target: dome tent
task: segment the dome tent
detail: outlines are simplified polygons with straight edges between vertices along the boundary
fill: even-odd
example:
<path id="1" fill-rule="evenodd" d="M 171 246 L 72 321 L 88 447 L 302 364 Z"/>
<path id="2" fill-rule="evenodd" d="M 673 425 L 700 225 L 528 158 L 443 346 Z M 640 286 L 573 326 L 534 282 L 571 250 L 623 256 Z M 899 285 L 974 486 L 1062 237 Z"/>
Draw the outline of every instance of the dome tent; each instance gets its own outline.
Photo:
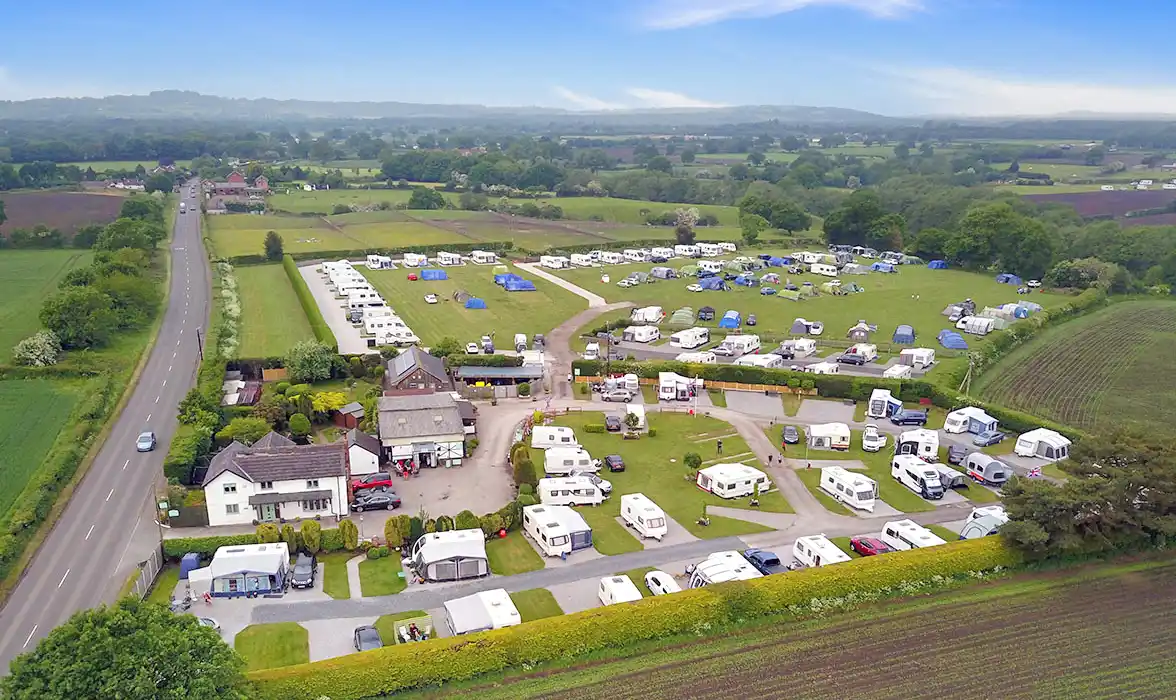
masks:
<path id="1" fill-rule="evenodd" d="M 464 309 L 486 309 L 487 305 L 483 299 L 475 297 L 471 297 L 466 300 Z"/>

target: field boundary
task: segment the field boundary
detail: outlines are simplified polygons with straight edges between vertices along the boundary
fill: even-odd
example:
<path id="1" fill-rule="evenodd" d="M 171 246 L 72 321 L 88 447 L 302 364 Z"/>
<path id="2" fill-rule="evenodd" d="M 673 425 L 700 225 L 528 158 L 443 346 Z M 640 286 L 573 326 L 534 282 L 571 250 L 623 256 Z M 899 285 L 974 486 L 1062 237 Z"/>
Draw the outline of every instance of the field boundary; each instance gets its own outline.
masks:
<path id="1" fill-rule="evenodd" d="M 292 257 L 288 254 L 283 256 L 282 264 L 309 324 L 312 332 L 318 341 L 330 347 L 334 352 L 338 352 L 338 341 L 322 314 L 305 280 L 302 276 Z"/>

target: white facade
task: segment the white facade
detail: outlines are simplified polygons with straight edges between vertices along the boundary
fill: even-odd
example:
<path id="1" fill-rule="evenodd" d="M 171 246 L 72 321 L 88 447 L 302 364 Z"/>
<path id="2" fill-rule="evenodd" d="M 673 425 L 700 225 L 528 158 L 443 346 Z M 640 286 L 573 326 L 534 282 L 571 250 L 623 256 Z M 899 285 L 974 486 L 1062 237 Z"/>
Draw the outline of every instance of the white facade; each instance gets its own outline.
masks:
<path id="1" fill-rule="evenodd" d="M 630 527 L 642 538 L 652 538 L 660 541 L 668 532 L 667 521 L 664 511 L 645 495 L 640 493 L 621 495 L 621 516 L 625 523 Z"/>
<path id="2" fill-rule="evenodd" d="M 723 498 L 736 498 L 754 495 L 757 486 L 760 493 L 764 493 L 772 489 L 772 484 L 765 473 L 758 469 L 739 463 L 713 465 L 699 470 L 696 479 L 697 485 L 705 491 L 712 493 Z"/>
<path id="3" fill-rule="evenodd" d="M 946 542 L 929 530 L 908 519 L 897 521 L 887 522 L 883 527 L 880 538 L 884 543 L 900 551 L 946 544 Z"/>
<path id="4" fill-rule="evenodd" d="M 375 473 L 379 471 L 379 456 L 370 452 L 358 444 L 354 444 L 349 447 L 348 452 L 349 466 L 352 476 L 361 476 Z"/>
<path id="5" fill-rule="evenodd" d="M 471 261 L 476 264 L 496 264 L 498 260 L 496 253 L 492 252 L 477 250 L 473 250 L 470 255 Z"/>
<path id="6" fill-rule="evenodd" d="M 798 538 L 793 547 L 793 557 L 801 564 L 807 567 L 820 567 L 850 561 L 851 557 L 837 547 L 824 535 L 812 535 Z"/>
<path id="7" fill-rule="evenodd" d="M 862 474 L 856 473 L 838 466 L 821 468 L 820 488 L 829 494 L 836 500 L 857 509 L 873 513 L 877 492 L 877 483 L 872 479 Z"/>
<path id="8" fill-rule="evenodd" d="M 349 507 L 346 476 L 255 483 L 231 471 L 225 471 L 204 486 L 210 527 L 226 525 L 250 525 L 256 520 L 261 520 L 255 506 L 250 504 L 250 497 L 255 495 L 290 494 L 311 491 L 330 491 L 330 496 L 306 501 L 281 502 L 281 517 L 290 520 L 329 516 L 343 517 L 347 515 Z"/>

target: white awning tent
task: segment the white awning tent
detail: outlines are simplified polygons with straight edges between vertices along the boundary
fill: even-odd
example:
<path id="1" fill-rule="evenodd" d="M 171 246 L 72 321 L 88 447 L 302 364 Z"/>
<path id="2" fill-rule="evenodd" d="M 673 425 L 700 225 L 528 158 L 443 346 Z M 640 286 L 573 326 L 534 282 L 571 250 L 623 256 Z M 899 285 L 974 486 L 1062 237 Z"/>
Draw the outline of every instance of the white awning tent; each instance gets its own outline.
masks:
<path id="1" fill-rule="evenodd" d="M 495 589 L 444 602 L 446 623 L 454 635 L 460 635 L 513 626 L 522 623 L 521 616 L 509 594 L 503 589 Z"/>

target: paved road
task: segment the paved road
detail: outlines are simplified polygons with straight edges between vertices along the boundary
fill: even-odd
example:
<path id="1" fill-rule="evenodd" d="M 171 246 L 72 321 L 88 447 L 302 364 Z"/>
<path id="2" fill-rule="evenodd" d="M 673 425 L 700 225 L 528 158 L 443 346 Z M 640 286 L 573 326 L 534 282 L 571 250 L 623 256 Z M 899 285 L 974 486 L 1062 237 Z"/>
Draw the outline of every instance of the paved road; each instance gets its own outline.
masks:
<path id="1" fill-rule="evenodd" d="M 177 217 L 171 249 L 171 276 L 168 306 L 155 345 L 131 397 L 62 516 L 0 614 L 0 671 L 6 673 L 11 659 L 30 648 L 74 612 L 113 600 L 139 561 L 146 559 L 160 540 L 154 520 L 154 485 L 161 476 L 162 463 L 176 425 L 176 406 L 193 384 L 198 363 L 197 336 L 207 324 L 211 282 L 201 236 L 199 208 L 186 183 L 181 194 L 190 211 Z M 136 453 L 135 440 L 140 431 L 154 430 L 161 448 L 151 453 Z"/>

